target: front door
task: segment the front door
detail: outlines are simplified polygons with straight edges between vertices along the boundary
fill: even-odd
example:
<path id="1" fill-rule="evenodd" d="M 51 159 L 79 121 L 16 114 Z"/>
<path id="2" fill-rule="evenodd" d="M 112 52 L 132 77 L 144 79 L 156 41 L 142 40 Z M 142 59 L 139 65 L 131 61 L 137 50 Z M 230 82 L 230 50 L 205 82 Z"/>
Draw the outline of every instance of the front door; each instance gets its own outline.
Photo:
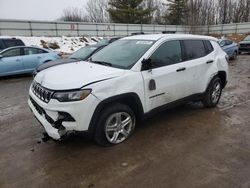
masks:
<path id="1" fill-rule="evenodd" d="M 22 73 L 23 69 L 24 69 L 22 61 L 21 51 L 20 48 L 16 48 L 8 50 L 7 50 L 1 54 L 3 56 L 0 59 L 0 75 L 7 75 L 19 73 Z"/>
<path id="2" fill-rule="evenodd" d="M 142 75 L 144 79 L 145 96 L 146 100 L 147 111 L 149 111 L 160 106 L 164 105 L 183 98 L 192 94 L 193 90 L 193 84 L 196 71 L 188 61 L 183 62 L 181 42 L 177 40 L 174 41 L 168 41 L 164 43 L 152 54 L 150 58 L 152 65 L 152 69 L 142 71 Z"/>

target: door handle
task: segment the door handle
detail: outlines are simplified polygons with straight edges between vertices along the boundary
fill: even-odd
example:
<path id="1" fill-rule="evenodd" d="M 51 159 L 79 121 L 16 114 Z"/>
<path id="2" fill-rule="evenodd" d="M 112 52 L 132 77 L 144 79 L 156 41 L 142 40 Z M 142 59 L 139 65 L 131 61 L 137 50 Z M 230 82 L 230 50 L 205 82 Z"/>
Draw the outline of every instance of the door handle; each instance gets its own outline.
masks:
<path id="1" fill-rule="evenodd" d="M 185 71 L 187 69 L 184 67 L 182 68 L 180 68 L 175 71 L 177 72 Z"/>
<path id="2" fill-rule="evenodd" d="M 39 59 L 42 57 L 40 56 L 36 57 Z"/>
<path id="3" fill-rule="evenodd" d="M 20 59 L 16 59 L 17 62 L 22 61 Z"/>
<path id="4" fill-rule="evenodd" d="M 205 63 L 209 64 L 215 62 L 212 60 L 210 60 Z"/>

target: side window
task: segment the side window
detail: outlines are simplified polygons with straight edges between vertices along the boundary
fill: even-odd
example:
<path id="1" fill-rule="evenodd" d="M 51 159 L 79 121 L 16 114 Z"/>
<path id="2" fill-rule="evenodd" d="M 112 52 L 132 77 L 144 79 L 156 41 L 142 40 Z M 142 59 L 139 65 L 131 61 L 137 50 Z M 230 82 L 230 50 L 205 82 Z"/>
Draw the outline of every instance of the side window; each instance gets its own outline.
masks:
<path id="1" fill-rule="evenodd" d="M 38 50 L 35 48 L 24 48 L 24 55 L 29 55 L 38 54 Z"/>
<path id="2" fill-rule="evenodd" d="M 219 42 L 219 44 L 222 48 L 223 47 L 226 45 L 226 41 L 224 40 L 223 40 Z"/>
<path id="3" fill-rule="evenodd" d="M 151 59 L 153 68 L 155 68 L 169 65 L 178 63 L 182 61 L 182 52 L 181 48 L 180 41 L 167 41 L 158 48 L 153 54 L 150 58 Z"/>
<path id="4" fill-rule="evenodd" d="M 204 42 L 203 40 L 206 50 L 206 54 L 210 54 L 214 49 L 210 41 L 205 40 Z"/>
<path id="5" fill-rule="evenodd" d="M 3 57 L 9 57 L 20 56 L 21 55 L 21 51 L 20 48 L 14 48 L 16 49 L 7 50 L 6 52 L 2 53 Z"/>
<path id="6" fill-rule="evenodd" d="M 16 40 L 16 46 L 24 46 L 24 43 L 20 40 Z"/>
<path id="7" fill-rule="evenodd" d="M 185 60 L 190 60 L 200 58 L 206 56 L 206 50 L 204 44 L 202 40 L 185 40 L 183 41 L 185 52 Z"/>
<path id="8" fill-rule="evenodd" d="M 231 45 L 233 42 L 229 40 L 227 40 L 226 43 L 226 45 Z"/>
<path id="9" fill-rule="evenodd" d="M 4 47 L 2 43 L 2 41 L 0 41 L 0 51 L 4 49 Z"/>
<path id="10" fill-rule="evenodd" d="M 38 50 L 38 54 L 45 53 L 49 53 L 47 51 L 40 49 L 36 49 Z"/>
<path id="11" fill-rule="evenodd" d="M 17 46 L 17 45 L 15 40 L 7 39 L 8 40 L 4 40 L 4 41 L 6 48 L 11 47 Z"/>

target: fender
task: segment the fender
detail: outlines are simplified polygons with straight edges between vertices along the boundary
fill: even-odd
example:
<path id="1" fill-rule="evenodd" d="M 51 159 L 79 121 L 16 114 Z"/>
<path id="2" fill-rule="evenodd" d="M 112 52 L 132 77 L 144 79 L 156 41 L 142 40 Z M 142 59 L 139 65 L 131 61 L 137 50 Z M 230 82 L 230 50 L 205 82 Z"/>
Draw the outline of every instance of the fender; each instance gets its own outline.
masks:
<path id="1" fill-rule="evenodd" d="M 144 116 L 144 112 L 143 107 L 141 101 L 139 97 L 136 93 L 126 93 L 122 94 L 110 97 L 100 102 L 96 108 L 92 116 L 89 127 L 87 133 L 88 131 L 89 136 L 91 136 L 92 137 L 95 131 L 97 121 L 103 109 L 109 105 L 115 103 L 120 103 L 127 104 L 134 112 L 137 118 L 140 119 Z"/>

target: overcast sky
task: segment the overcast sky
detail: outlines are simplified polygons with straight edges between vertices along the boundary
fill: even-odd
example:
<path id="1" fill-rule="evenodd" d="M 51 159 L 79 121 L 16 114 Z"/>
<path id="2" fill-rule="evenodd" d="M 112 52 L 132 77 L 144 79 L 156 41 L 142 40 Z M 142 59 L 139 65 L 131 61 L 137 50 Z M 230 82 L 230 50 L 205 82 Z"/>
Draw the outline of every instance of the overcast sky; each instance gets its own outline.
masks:
<path id="1" fill-rule="evenodd" d="M 36 20 L 44 20 L 49 21 L 54 20 L 60 17 L 62 14 L 63 9 L 69 7 L 82 7 L 86 4 L 87 0 L 0 0 L 0 19 L 15 19 Z"/>

